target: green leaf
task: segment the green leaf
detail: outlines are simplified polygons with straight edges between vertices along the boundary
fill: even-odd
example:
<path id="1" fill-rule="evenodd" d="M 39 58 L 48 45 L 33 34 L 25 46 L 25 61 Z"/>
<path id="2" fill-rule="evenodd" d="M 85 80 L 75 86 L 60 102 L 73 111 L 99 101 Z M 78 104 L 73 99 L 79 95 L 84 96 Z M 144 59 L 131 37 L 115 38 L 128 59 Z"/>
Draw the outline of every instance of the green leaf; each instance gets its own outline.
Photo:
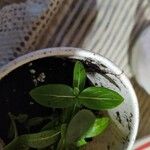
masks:
<path id="1" fill-rule="evenodd" d="M 60 131 L 48 130 L 50 131 L 45 131 L 33 134 L 29 134 L 23 135 L 19 137 L 18 137 L 9 144 L 6 146 L 4 150 L 23 150 L 21 149 L 25 150 L 23 148 L 31 147 L 32 148 L 44 148 L 51 145 L 52 144 L 57 141 L 60 134 Z"/>
<path id="2" fill-rule="evenodd" d="M 20 139 L 19 137 L 15 138 L 14 140 L 4 147 L 4 150 L 29 150 L 29 146 L 25 145 Z"/>
<path id="3" fill-rule="evenodd" d="M 47 123 L 41 130 L 42 131 L 44 131 L 52 129 L 55 125 L 55 121 L 51 121 Z"/>
<path id="4" fill-rule="evenodd" d="M 69 144 L 73 144 L 77 142 L 90 128 L 94 123 L 95 119 L 95 118 L 94 114 L 90 111 L 88 110 L 84 110 L 84 109 L 80 111 L 73 117 L 73 118 L 70 122 L 68 126 L 68 128 L 66 134 L 66 143 Z"/>
<path id="5" fill-rule="evenodd" d="M 29 146 L 29 147 L 34 148 L 44 148 L 51 145 L 52 144 L 57 141 L 59 136 L 60 136 L 60 131 L 50 130 L 49 131 L 45 131 L 33 134 L 22 135 L 20 138 L 21 138 L 22 142 Z"/>
<path id="6" fill-rule="evenodd" d="M 94 124 L 88 131 L 85 136 L 85 138 L 89 138 L 94 137 L 100 134 L 108 127 L 109 123 L 109 118 L 105 117 L 101 118 L 97 118 L 94 123 Z"/>
<path id="7" fill-rule="evenodd" d="M 76 86 L 74 89 L 74 95 L 78 96 L 80 92 L 78 88 Z"/>
<path id="8" fill-rule="evenodd" d="M 77 143 L 77 147 L 80 147 L 87 144 L 87 143 L 84 138 L 81 138 Z"/>
<path id="9" fill-rule="evenodd" d="M 77 61 L 74 68 L 73 79 L 73 86 L 74 88 L 78 88 L 80 92 L 81 91 L 84 89 L 86 77 L 86 73 L 85 69 L 83 65 L 80 61 Z"/>
<path id="10" fill-rule="evenodd" d="M 74 94 L 73 93 L 73 89 L 70 87 L 66 85 L 60 84 L 50 84 L 48 85 L 47 85 L 35 88 L 36 89 L 31 90 L 30 94 L 33 99 L 38 103 L 46 107 L 61 108 L 65 108 L 73 105 L 75 102 L 74 98 L 75 98 Z"/>
<path id="11" fill-rule="evenodd" d="M 32 118 L 27 121 L 27 125 L 28 127 L 32 127 L 40 124 L 43 122 L 43 118 L 41 117 L 34 117 L 36 118 Z"/>
<path id="12" fill-rule="evenodd" d="M 42 121 L 49 120 L 51 118 L 49 117 L 35 117 L 33 118 L 32 118 L 28 120 L 26 125 L 30 128 L 31 127 L 39 125 L 42 123 L 44 122 Z"/>
<path id="13" fill-rule="evenodd" d="M 97 118 L 94 123 L 93 125 L 87 132 L 79 141 L 78 139 L 77 146 L 78 147 L 80 147 L 87 144 L 86 140 L 84 139 L 89 138 L 91 138 L 101 134 L 108 126 L 109 124 L 109 118 L 105 117 L 101 118 Z"/>
<path id="14" fill-rule="evenodd" d="M 79 102 L 85 106 L 90 109 L 98 110 L 103 109 L 111 109 L 117 106 L 123 102 L 123 97 L 116 92 L 107 88 L 101 87 L 90 87 L 81 92 L 79 96 L 78 97 Z"/>

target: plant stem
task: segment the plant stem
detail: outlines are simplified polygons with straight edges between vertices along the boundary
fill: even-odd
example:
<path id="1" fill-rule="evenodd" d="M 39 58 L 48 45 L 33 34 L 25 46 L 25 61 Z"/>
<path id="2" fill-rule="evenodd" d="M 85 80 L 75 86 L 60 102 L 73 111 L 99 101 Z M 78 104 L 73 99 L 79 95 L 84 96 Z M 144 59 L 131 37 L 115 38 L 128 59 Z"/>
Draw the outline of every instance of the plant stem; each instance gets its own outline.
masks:
<path id="1" fill-rule="evenodd" d="M 76 108 L 78 107 L 76 107 L 77 105 L 76 103 L 73 107 L 71 118 L 72 119 L 76 112 Z"/>
<path id="2" fill-rule="evenodd" d="M 65 139 L 66 141 L 65 137 L 66 135 L 66 131 L 67 125 L 66 124 L 62 124 L 61 127 L 61 137 L 57 146 L 57 150 L 65 150 L 66 145 L 65 141 L 66 143 Z"/>
<path id="3" fill-rule="evenodd" d="M 76 99 L 77 102 L 74 104 L 73 109 L 71 115 L 72 113 L 70 120 L 72 119 L 75 114 L 79 111 L 79 108 L 80 104 L 79 106 L 78 101 Z"/>
<path id="4" fill-rule="evenodd" d="M 12 114 L 11 113 L 10 111 L 8 114 L 10 118 L 12 125 L 13 126 L 15 135 L 14 134 L 15 139 L 18 135 L 18 133 L 15 121 Z"/>
<path id="5" fill-rule="evenodd" d="M 63 138 L 61 137 L 57 146 L 57 150 L 64 150 L 64 144 L 63 146 L 64 141 L 63 143 Z"/>

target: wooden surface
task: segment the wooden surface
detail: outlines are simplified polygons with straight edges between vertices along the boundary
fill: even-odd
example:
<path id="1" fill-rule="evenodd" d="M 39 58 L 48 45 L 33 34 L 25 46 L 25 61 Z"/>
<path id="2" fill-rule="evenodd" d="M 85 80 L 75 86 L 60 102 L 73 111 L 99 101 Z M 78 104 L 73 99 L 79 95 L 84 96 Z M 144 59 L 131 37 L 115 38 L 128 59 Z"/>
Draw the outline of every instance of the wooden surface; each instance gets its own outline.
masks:
<path id="1" fill-rule="evenodd" d="M 122 69 L 124 70 L 128 77 L 132 78 L 132 74 L 129 62 L 130 54 L 133 45 L 141 30 L 149 23 L 150 15 L 150 4 L 148 0 L 82 0 L 63 0 L 65 1 L 57 0 L 62 2 L 59 7 L 51 17 L 49 16 L 49 21 L 46 27 L 37 29 L 42 30 L 42 34 L 36 31 L 31 29 L 34 34 L 34 37 L 39 37 L 38 42 L 34 43 L 33 42 L 29 34 L 29 40 L 25 46 L 21 48 L 21 52 L 18 52 L 17 50 L 16 44 L 20 43 L 20 35 L 25 36 L 24 30 L 18 30 L 18 40 L 9 49 L 8 58 L 10 53 L 14 54 L 14 51 L 17 52 L 15 56 L 16 57 L 25 53 L 29 50 L 33 50 L 47 47 L 66 46 L 71 46 L 84 48 L 95 52 L 103 55 L 111 60 L 116 64 Z M 141 118 L 138 137 L 136 138 L 141 138 L 146 135 L 150 134 L 150 108 L 150 96 L 147 95 L 142 88 L 140 88 L 134 79 L 131 79 L 139 100 L 140 112 L 140 118 Z M 42 23 L 44 21 L 39 18 L 43 15 L 42 12 L 51 12 L 51 7 L 43 7 L 44 10 L 40 13 L 40 10 L 38 16 L 31 20 L 31 27 L 38 21 Z M 0 61 L 5 60 L 2 55 L 5 48 L 6 44 L 0 41 Z M 5 8 L 12 4 L 8 4 L 0 10 L 0 27 L 3 27 L 2 19 L 3 15 L 2 14 Z M 19 27 L 24 29 L 24 24 L 29 23 L 29 16 L 22 16 L 27 18 L 24 23 L 19 26 Z M 26 0 L 23 6 L 30 5 L 29 0 L 27 0 Z M 0 38 L 4 38 L 4 34 L 1 30 L 0 34 Z M 30 24 L 28 24 L 25 31 L 29 31 Z M 30 0 L 33 4 L 40 0 Z M 11 34 L 9 31 L 4 33 L 7 35 Z M 15 6 L 19 7 L 20 3 L 16 3 Z M 52 0 L 47 0 L 48 3 Z"/>
<path id="2" fill-rule="evenodd" d="M 138 135 L 137 137 L 138 139 L 148 135 L 150 135 L 150 97 L 137 83 L 134 79 L 131 79 L 131 81 L 134 87 L 138 98 L 140 111 L 140 122 Z"/>

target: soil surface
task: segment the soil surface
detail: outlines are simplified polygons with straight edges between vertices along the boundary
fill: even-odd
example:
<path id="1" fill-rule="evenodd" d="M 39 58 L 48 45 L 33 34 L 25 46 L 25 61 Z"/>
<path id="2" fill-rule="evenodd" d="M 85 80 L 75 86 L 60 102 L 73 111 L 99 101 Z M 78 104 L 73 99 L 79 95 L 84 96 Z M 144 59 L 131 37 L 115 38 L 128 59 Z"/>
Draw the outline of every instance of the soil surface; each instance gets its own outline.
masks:
<path id="1" fill-rule="evenodd" d="M 30 90 L 36 87 L 37 86 L 39 86 L 51 83 L 57 83 L 66 84 L 71 86 L 72 84 L 73 72 L 74 63 L 73 61 L 62 58 L 44 58 L 40 59 L 24 65 L 18 68 L 10 73 L 0 81 L 0 136 L 6 143 L 9 141 L 8 136 L 8 131 L 10 124 L 10 119 L 8 116 L 8 112 L 10 112 L 15 115 L 22 113 L 28 114 L 30 117 L 39 116 L 45 116 L 51 113 L 53 113 L 53 111 L 54 110 L 43 107 L 36 103 L 32 99 L 29 94 Z M 22 134 L 27 131 L 25 131 L 21 130 L 21 126 L 20 128 L 20 134 Z"/>

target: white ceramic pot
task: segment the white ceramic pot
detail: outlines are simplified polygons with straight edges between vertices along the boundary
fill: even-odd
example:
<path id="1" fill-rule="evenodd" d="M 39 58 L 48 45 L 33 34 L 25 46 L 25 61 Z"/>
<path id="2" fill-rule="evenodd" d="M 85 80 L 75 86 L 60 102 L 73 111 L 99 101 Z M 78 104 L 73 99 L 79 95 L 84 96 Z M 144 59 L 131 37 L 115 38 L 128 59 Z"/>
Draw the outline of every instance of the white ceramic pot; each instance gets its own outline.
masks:
<path id="1" fill-rule="evenodd" d="M 82 49 L 69 47 L 60 47 L 56 48 L 50 48 L 37 51 L 27 54 L 18 58 L 6 65 L 0 69 L 0 80 L 1 80 L 19 67 L 33 61 L 41 59 L 48 57 L 64 57 L 70 59 L 76 59 L 83 60 L 87 64 L 91 64 L 93 72 L 88 74 L 88 77 L 91 81 L 94 84 L 112 89 L 118 92 L 123 96 L 125 100 L 121 105 L 114 109 L 108 111 L 108 114 L 112 120 L 112 122 L 110 126 L 105 133 L 101 136 L 96 138 L 93 143 L 90 144 L 87 149 L 90 150 L 100 150 L 98 149 L 107 150 L 131 150 L 136 138 L 138 128 L 139 120 L 139 112 L 137 99 L 134 91 L 132 86 L 130 82 L 123 72 L 118 68 L 110 61 L 102 56 Z M 60 77 L 61 79 L 61 74 Z"/>

